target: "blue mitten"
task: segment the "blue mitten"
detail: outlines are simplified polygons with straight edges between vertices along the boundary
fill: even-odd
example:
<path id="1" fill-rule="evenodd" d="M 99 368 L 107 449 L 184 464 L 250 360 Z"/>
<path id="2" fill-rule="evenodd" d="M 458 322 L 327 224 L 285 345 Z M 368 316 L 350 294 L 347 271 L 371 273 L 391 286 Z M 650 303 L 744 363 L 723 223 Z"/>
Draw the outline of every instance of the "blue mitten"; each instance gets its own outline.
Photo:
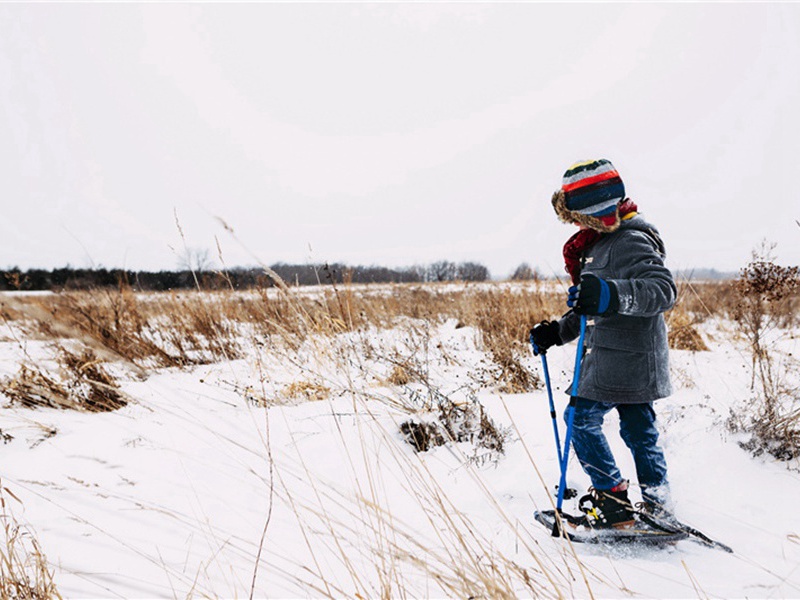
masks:
<path id="1" fill-rule="evenodd" d="M 619 299 L 616 285 L 592 274 L 585 274 L 581 276 L 579 285 L 569 287 L 567 305 L 572 308 L 576 314 L 595 315 L 602 315 L 615 313 L 619 306 Z"/>

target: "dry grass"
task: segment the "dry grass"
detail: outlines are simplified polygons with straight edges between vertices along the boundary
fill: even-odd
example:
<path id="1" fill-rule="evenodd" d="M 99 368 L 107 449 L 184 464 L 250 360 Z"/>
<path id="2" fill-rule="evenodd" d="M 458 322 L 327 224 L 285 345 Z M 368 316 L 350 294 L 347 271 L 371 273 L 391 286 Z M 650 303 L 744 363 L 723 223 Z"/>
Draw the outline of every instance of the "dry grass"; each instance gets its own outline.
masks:
<path id="1" fill-rule="evenodd" d="M 224 292 L 136 294 L 125 288 L 18 298 L 12 303 L 4 301 L 5 318 L 20 322 L 29 334 L 47 338 L 76 338 L 104 358 L 116 358 L 140 369 L 188 366 L 238 358 L 242 355 L 243 339 L 252 333 L 273 343 L 278 341 L 287 349 L 298 349 L 311 335 L 327 337 L 373 327 L 381 329 L 395 326 L 410 318 L 436 324 L 451 319 L 478 329 L 484 346 L 498 366 L 497 381 L 503 392 L 514 393 L 537 389 L 542 383 L 519 362 L 529 352 L 527 338 L 529 327 L 543 318 L 558 316 L 562 309 L 562 294 L 550 292 L 537 283 L 524 285 L 415 285 L 331 287 L 311 293 L 304 291 L 265 289 L 243 293 Z M 391 378 L 398 383 L 416 376 L 413 364 L 400 364 Z"/>
<path id="2" fill-rule="evenodd" d="M 702 281 L 678 281 L 678 296 L 675 308 L 686 315 L 693 324 L 703 324 L 708 318 L 728 316 L 734 308 L 737 301 L 732 282 L 726 280 L 706 282 Z"/>
<path id="3" fill-rule="evenodd" d="M 10 302 L 3 302 L 23 323 L 29 334 L 47 339 L 77 338 L 96 349 L 100 347 L 105 355 L 143 367 L 182 367 L 240 357 L 240 348 L 236 340 L 236 333 L 225 318 L 226 306 L 215 301 L 215 295 L 185 294 L 165 294 L 147 295 L 135 294 L 127 287 L 121 287 L 117 290 L 98 290 L 86 292 L 67 292 L 53 295 L 16 298 L 10 307 Z"/>
<path id="4" fill-rule="evenodd" d="M 329 338 L 344 333 L 409 326 L 409 320 L 435 325 L 454 318 L 460 326 L 473 326 L 479 333 L 479 342 L 494 363 L 489 382 L 505 393 L 527 392 L 542 387 L 538 377 L 520 362 L 530 354 L 527 337 L 531 326 L 543 319 L 558 318 L 565 310 L 562 285 L 534 281 L 510 284 L 406 284 L 371 286 L 328 286 L 316 289 L 277 287 L 238 293 L 229 291 L 137 294 L 126 288 L 65 293 L 3 300 L 2 313 L 6 320 L 19 323 L 28 333 L 49 339 L 62 338 L 80 339 L 86 349 L 102 359 L 123 361 L 145 375 L 148 369 L 189 366 L 239 358 L 255 336 L 256 344 L 279 344 L 288 351 L 299 349 L 310 338 Z M 682 282 L 676 307 L 667 315 L 671 348 L 699 351 L 708 349 L 697 327 L 710 317 L 737 315 L 738 297 L 731 282 Z M 397 386 L 425 380 L 425 370 L 416 355 L 383 357 L 390 364 L 385 380 Z M 26 380 L 52 400 L 63 394 L 29 369 L 18 377 L 21 386 Z M 780 325 L 784 326 L 795 319 L 796 297 L 781 305 Z"/>
<path id="5" fill-rule="evenodd" d="M 10 503 L 6 496 L 16 499 L 0 482 L 0 517 L 3 539 L 0 543 L 0 600 L 45 600 L 61 598 L 53 579 L 53 573 L 41 548 L 34 535 L 19 524 L 12 513 Z"/>
<path id="6" fill-rule="evenodd" d="M 22 364 L 15 376 L 0 382 L 0 390 L 12 401 L 31 408 L 42 406 L 57 408 L 78 408 L 78 403 L 72 400 L 68 391 L 62 384 L 49 376 L 36 367 L 30 367 Z"/>
<path id="7" fill-rule="evenodd" d="M 284 388 L 283 393 L 284 396 L 291 399 L 309 401 L 319 401 L 327 399 L 331 395 L 331 390 L 326 386 L 310 382 L 301 381 L 294 382 Z"/>
<path id="8" fill-rule="evenodd" d="M 467 322 L 476 325 L 481 332 L 485 346 L 501 369 L 500 380 L 502 384 L 500 391 L 507 393 L 527 392 L 543 387 L 539 378 L 521 364 L 518 358 L 523 348 L 528 351 L 528 332 L 533 325 L 542 319 L 544 314 L 551 315 L 560 309 L 553 310 L 563 299 L 557 295 L 552 296 L 541 292 L 530 294 L 521 294 L 511 289 L 502 289 L 487 292 L 473 308 L 474 312 L 467 316 Z"/>
<path id="9" fill-rule="evenodd" d="M 267 345 L 289 352 L 298 350 L 310 339 L 323 339 L 345 334 L 398 327 L 434 326 L 455 318 L 459 326 L 473 326 L 479 334 L 479 343 L 493 361 L 486 383 L 507 394 L 540 389 L 541 381 L 522 362 L 530 353 L 527 337 L 530 327 L 541 320 L 559 317 L 565 309 L 562 285 L 535 281 L 509 284 L 420 284 L 327 286 L 323 288 L 264 288 L 248 292 L 227 291 L 135 294 L 128 288 L 24 297 L 2 302 L 3 317 L 39 337 L 79 339 L 84 346 L 77 354 L 89 352 L 101 359 L 123 361 L 145 375 L 150 368 L 179 368 L 241 357 L 245 347 Z M 709 349 L 697 327 L 710 317 L 739 316 L 740 298 L 731 282 L 682 282 L 675 308 L 667 315 L 671 348 L 698 352 Z M 6 385 L 15 398 L 38 395 L 48 405 L 68 405 L 58 379 L 29 365 Z M 420 363 L 421 348 L 402 356 L 398 353 L 381 357 L 388 367 L 383 380 L 399 387 L 426 380 L 426 366 Z M 796 321 L 796 295 L 780 305 L 776 319 L 782 327 Z M 98 373 L 87 372 L 80 377 L 94 387 L 94 396 L 103 390 L 113 395 L 113 389 Z M 296 390 L 287 390 L 287 396 L 309 396 Z M 74 363 L 71 370 L 80 375 L 85 368 Z M 319 389 L 308 397 L 319 397 Z"/>
<path id="10" fill-rule="evenodd" d="M 408 348 L 408 352 L 389 351 L 373 360 L 386 369 L 383 379 L 401 387 L 417 381 L 428 387 L 428 366 L 423 357 L 431 342 L 431 329 L 450 320 L 477 328 L 479 341 L 495 360 L 495 385 L 507 391 L 533 390 L 539 383 L 519 362 L 530 353 L 526 332 L 536 320 L 558 316 L 563 302 L 562 294 L 552 294 L 538 285 L 435 285 L 347 286 L 312 290 L 264 289 L 239 293 L 229 291 L 137 294 L 126 288 L 3 298 L 2 314 L 9 327 L 27 336 L 56 342 L 55 358 L 43 364 L 28 362 L 2 384 L 2 392 L 13 401 L 32 408 L 40 406 L 86 410 L 114 409 L 125 403 L 104 362 L 112 360 L 136 370 L 143 377 L 154 368 L 179 368 L 240 357 L 245 347 L 278 354 L 287 360 L 303 361 L 294 351 L 329 353 L 342 364 L 349 364 L 369 349 L 371 331 L 402 327 L 420 348 Z M 451 402 L 442 405 L 443 432 L 451 440 L 470 440 L 488 454 L 502 452 L 503 436 L 478 405 L 473 412 Z M 275 399 L 250 390 L 253 401 L 268 406 L 274 402 L 320 400 L 334 393 L 327 381 L 306 368 L 304 377 L 277 389 Z M 464 591 L 466 571 L 455 575 L 445 560 L 425 567 Z M 485 582 L 474 586 L 500 590 L 492 581 L 491 569 L 483 573 L 483 566 L 471 565 Z M 348 342 L 354 346 L 346 355 L 338 354 Z M 379 547 L 388 549 L 390 540 L 382 540 Z M 360 370 L 354 371 L 355 378 L 365 374 Z"/>
<path id="11" fill-rule="evenodd" d="M 387 382 L 393 385 L 400 386 L 408 385 L 412 380 L 412 376 L 407 367 L 400 364 L 398 364 L 393 366 L 392 370 L 387 378 Z"/>
<path id="12" fill-rule="evenodd" d="M 58 347 L 57 362 L 59 368 L 56 374 L 50 373 L 37 365 L 21 365 L 16 375 L 0 381 L 0 389 L 11 401 L 30 408 L 44 407 L 102 412 L 116 410 L 126 405 L 128 401 L 120 390 L 117 381 L 107 372 L 102 363 L 90 349 L 84 348 L 77 354 L 63 347 Z"/>
<path id="13" fill-rule="evenodd" d="M 697 323 L 694 318 L 684 311 L 679 308 L 671 310 L 667 318 L 669 348 L 678 350 L 701 351 L 708 351 L 709 349 L 696 327 Z"/>
<path id="14" fill-rule="evenodd" d="M 320 484 L 309 468 L 314 459 L 298 453 L 299 472 L 276 467 L 276 494 L 290 506 L 302 528 L 312 558 L 303 574 L 294 576 L 300 589 L 316 597 L 394 598 L 409 597 L 515 598 L 521 595 L 542 598 L 576 597 L 576 592 L 593 596 L 590 582 L 578 557 L 565 550 L 544 552 L 524 525 L 510 517 L 484 483 L 479 470 L 481 464 L 463 453 L 463 444 L 450 448 L 462 463 L 460 474 L 472 483 L 471 498 L 485 498 L 496 521 L 487 536 L 481 523 L 474 522 L 457 507 L 464 498 L 452 498 L 419 455 L 410 455 L 394 442 L 393 432 L 379 427 L 375 431 L 387 444 L 359 433 L 360 444 L 350 444 L 348 473 L 360 473 L 355 483 L 360 493 L 356 499 L 336 491 L 338 486 Z M 387 509 L 387 491 L 381 484 L 385 464 L 393 464 L 403 475 L 404 489 L 403 504 L 424 514 L 423 523 L 405 523 L 403 517 Z M 518 545 L 512 556 L 495 547 L 499 530 L 515 537 Z M 317 559 L 314 548 L 319 542 L 336 551 L 323 565 Z M 379 463 L 373 460 L 376 443 L 387 452 Z M 365 417 L 369 415 L 368 407 L 355 397 L 354 404 Z M 591 573 L 594 580 L 617 587 L 599 574 Z M 451 433 L 436 427 L 442 438 L 454 439 Z M 287 480 L 303 483 L 290 487 L 285 484 Z M 335 580 L 329 578 L 332 571 L 337 573 Z"/>

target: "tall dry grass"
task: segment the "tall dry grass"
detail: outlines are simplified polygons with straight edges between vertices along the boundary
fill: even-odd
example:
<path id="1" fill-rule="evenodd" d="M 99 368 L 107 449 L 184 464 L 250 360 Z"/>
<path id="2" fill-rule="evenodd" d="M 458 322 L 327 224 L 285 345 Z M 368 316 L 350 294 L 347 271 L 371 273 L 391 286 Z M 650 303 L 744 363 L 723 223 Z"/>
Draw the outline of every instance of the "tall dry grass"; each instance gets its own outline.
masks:
<path id="1" fill-rule="evenodd" d="M 278 345 L 287 352 L 298 351 L 309 339 L 330 339 L 343 334 L 361 333 L 367 348 L 369 331 L 401 327 L 419 330 L 451 320 L 478 331 L 479 343 L 493 362 L 489 383 L 504 393 L 528 392 L 542 386 L 536 374 L 524 366 L 530 351 L 527 338 L 530 327 L 541 320 L 559 317 L 565 311 L 563 286 L 553 282 L 532 281 L 508 283 L 452 284 L 339 285 L 311 288 L 267 287 L 244 292 L 224 291 L 137 294 L 124 284 L 115 289 L 2 299 L 2 317 L 23 329 L 27 335 L 59 340 L 78 340 L 84 347 L 74 351 L 97 356 L 97 363 L 114 360 L 128 365 L 144 377 L 151 368 L 179 368 L 240 358 L 254 345 Z M 667 315 L 670 346 L 675 349 L 700 351 L 709 349 L 699 329 L 708 318 L 739 318 L 740 297 L 731 282 L 683 282 L 679 283 L 678 302 Z M 424 347 L 419 352 L 381 357 L 391 368 L 386 380 L 397 385 L 426 380 L 426 366 L 420 362 Z M 12 391 L 46 392 L 52 406 L 61 393 L 35 365 L 27 365 L 10 384 Z M 797 324 L 797 300 L 794 296 L 772 307 L 777 325 L 788 328 Z M 98 391 L 103 377 L 91 377 L 73 364 L 74 380 L 87 380 Z"/>
<path id="2" fill-rule="evenodd" d="M 18 323 L 29 335 L 61 340 L 77 339 L 101 361 L 120 361 L 137 370 L 144 377 L 151 368 L 181 368 L 243 357 L 255 335 L 257 344 L 278 344 L 289 351 L 298 349 L 310 338 L 330 338 L 342 334 L 409 326 L 409 320 L 434 325 L 453 319 L 461 326 L 473 326 L 479 334 L 479 342 L 495 364 L 491 376 L 500 391 L 514 393 L 534 390 L 542 386 L 537 376 L 524 366 L 524 358 L 529 356 L 528 329 L 541 320 L 557 318 L 565 311 L 563 286 L 553 282 L 534 281 L 510 283 L 452 284 L 337 285 L 314 288 L 290 288 L 285 285 L 242 292 L 224 291 L 137 294 L 124 284 L 115 289 L 2 299 L 3 318 Z M 731 282 L 683 282 L 679 284 L 678 303 L 667 315 L 671 348 L 705 351 L 708 347 L 698 329 L 709 317 L 736 318 L 740 300 Z M 392 363 L 389 381 L 397 384 L 425 378 L 424 368 L 413 356 L 383 358 Z M 796 298 L 781 304 L 780 326 L 797 324 Z M 20 380 L 31 379 L 32 366 L 18 376 Z"/>
<path id="3" fill-rule="evenodd" d="M 36 538 L 31 531 L 19 524 L 11 509 L 11 501 L 20 501 L 0 482 L 0 558 L 0 600 L 48 600 L 61 598 L 53 578 L 53 572 Z"/>
<path id="4" fill-rule="evenodd" d="M 401 284 L 390 286 L 330 286 L 315 291 L 267 288 L 242 293 L 227 291 L 137 294 L 126 288 L 25 297 L 3 302 L 7 319 L 19 322 L 30 334 L 52 339 L 72 338 L 82 340 L 104 358 L 118 359 L 142 369 L 180 367 L 241 358 L 249 332 L 280 342 L 289 348 L 297 348 L 310 336 L 330 336 L 372 327 L 384 330 L 410 318 L 436 324 L 454 318 L 462 325 L 475 327 L 480 333 L 482 343 L 499 367 L 498 384 L 508 393 L 534 390 L 541 384 L 519 361 L 528 351 L 527 331 L 539 320 L 562 314 L 563 296 L 539 283 L 524 285 L 471 285 Z"/>

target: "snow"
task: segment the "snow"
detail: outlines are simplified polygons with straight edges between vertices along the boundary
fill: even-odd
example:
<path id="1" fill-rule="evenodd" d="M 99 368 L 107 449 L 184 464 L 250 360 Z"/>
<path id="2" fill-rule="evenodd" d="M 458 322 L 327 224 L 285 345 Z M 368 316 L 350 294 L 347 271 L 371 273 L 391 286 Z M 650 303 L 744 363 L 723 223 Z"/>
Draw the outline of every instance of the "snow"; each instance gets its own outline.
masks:
<path id="1" fill-rule="evenodd" d="M 796 508 L 800 482 L 797 467 L 763 456 L 755 458 L 739 446 L 742 436 L 728 431 L 726 420 L 750 401 L 749 356 L 728 322 L 709 320 L 701 326 L 711 352 L 671 351 L 674 395 L 656 404 L 679 518 L 734 548 L 732 555 L 685 540 L 666 550 L 570 546 L 533 522 L 533 510 L 550 508 L 558 468 L 545 390 L 516 395 L 500 394 L 483 380 L 491 365 L 472 328 L 414 322 L 389 330 L 348 333 L 333 339 L 310 339 L 296 352 L 260 340 L 242 360 L 181 370 L 160 370 L 141 380 L 120 366 L 114 371 L 132 402 L 118 411 L 100 414 L 14 407 L 0 410 L 0 431 L 14 437 L 1 446 L 2 485 L 21 501 L 5 498 L 16 518 L 36 535 L 53 568 L 63 597 L 243 597 L 397 596 L 428 597 L 484 595 L 669 598 L 800 597 L 800 521 Z M 422 405 L 427 388 L 419 382 L 397 387 L 386 382 L 393 359 L 414 360 L 430 386 L 458 402 L 480 401 L 496 424 L 511 431 L 504 456 L 495 456 L 466 441 L 417 454 L 402 438 L 398 425 Z M 23 339 L 17 330 L 0 338 L 0 370 L 8 377 L 26 356 L 48 362 L 48 343 Z M 551 351 L 548 356 L 559 412 L 564 407 L 575 345 Z M 634 479 L 633 463 L 608 417 L 608 436 L 624 474 Z M 779 342 L 784 361 L 797 355 L 797 336 L 786 335 Z M 572 461 L 568 485 L 585 491 L 589 481 Z M 318 394 L 288 394 L 292 383 L 314 384 Z M 541 374 L 540 360 L 528 355 L 524 363 Z M 570 500 L 564 508 L 578 512 Z"/>

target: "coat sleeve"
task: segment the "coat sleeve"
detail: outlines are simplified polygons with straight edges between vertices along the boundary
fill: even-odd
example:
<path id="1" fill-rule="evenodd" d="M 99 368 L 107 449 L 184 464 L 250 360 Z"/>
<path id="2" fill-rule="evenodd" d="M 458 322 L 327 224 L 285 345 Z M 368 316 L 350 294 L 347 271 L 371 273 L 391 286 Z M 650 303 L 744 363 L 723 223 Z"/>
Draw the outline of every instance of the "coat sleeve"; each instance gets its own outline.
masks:
<path id="1" fill-rule="evenodd" d="M 674 305 L 677 295 L 677 289 L 670 271 L 664 264 L 662 255 L 658 250 L 655 242 L 646 233 L 639 231 L 630 231 L 627 235 L 621 236 L 612 251 L 614 264 L 621 266 L 616 269 L 617 276 L 612 280 L 616 286 L 619 296 L 618 314 L 639 317 L 651 317 L 667 311 Z"/>
<path id="2" fill-rule="evenodd" d="M 559 336 L 563 344 L 569 343 L 579 336 L 580 324 L 580 317 L 571 310 L 558 321 L 559 327 Z"/>

